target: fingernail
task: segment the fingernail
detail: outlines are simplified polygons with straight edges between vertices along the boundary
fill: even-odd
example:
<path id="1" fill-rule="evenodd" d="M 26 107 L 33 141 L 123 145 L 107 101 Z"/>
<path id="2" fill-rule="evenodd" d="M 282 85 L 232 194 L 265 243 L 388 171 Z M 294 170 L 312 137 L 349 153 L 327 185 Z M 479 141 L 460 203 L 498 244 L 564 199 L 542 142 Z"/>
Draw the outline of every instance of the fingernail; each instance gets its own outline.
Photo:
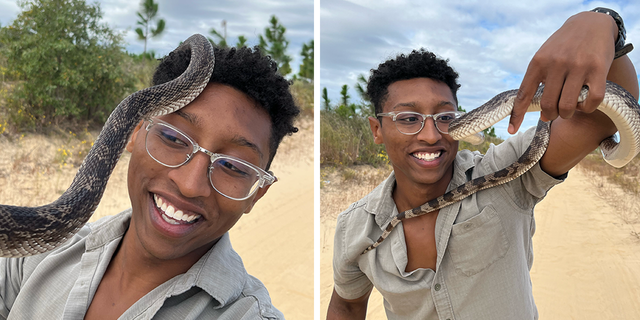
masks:
<path id="1" fill-rule="evenodd" d="M 508 132 L 511 134 L 514 134 L 515 132 L 515 126 L 513 124 L 509 124 L 508 128 Z"/>

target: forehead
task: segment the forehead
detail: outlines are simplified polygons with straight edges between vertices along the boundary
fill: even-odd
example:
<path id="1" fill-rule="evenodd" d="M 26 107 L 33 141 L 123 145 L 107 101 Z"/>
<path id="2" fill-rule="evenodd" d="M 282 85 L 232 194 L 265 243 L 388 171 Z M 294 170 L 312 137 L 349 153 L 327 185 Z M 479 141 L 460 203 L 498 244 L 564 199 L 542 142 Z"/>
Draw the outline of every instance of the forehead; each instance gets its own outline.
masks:
<path id="1" fill-rule="evenodd" d="M 388 86 L 388 91 L 387 98 L 383 105 L 383 111 L 388 112 L 400 109 L 413 108 L 417 110 L 438 112 L 445 111 L 453 111 L 457 110 L 457 105 L 450 88 L 442 82 L 426 78 L 415 78 L 413 79 L 396 81 Z"/>
<path id="2" fill-rule="evenodd" d="M 171 115 L 172 118 L 180 118 L 192 128 L 189 133 L 197 135 L 200 140 L 204 139 L 201 144 L 207 143 L 215 145 L 225 141 L 253 148 L 259 153 L 261 158 L 268 159 L 269 151 L 269 142 L 272 127 L 270 118 L 266 110 L 244 93 L 230 86 L 211 82 L 196 99 L 187 106 Z"/>

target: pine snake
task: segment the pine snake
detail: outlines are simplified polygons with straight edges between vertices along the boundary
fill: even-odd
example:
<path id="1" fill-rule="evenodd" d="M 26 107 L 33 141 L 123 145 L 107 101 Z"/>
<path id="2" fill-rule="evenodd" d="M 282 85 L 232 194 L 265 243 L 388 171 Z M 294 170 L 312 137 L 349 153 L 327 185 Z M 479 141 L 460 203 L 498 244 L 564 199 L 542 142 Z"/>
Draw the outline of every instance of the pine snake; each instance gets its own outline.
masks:
<path id="1" fill-rule="evenodd" d="M 214 67 L 214 56 L 212 44 L 203 35 L 192 35 L 176 51 L 189 48 L 191 52 L 190 64 L 184 73 L 172 81 L 135 92 L 123 100 L 112 112 L 90 151 L 80 167 L 70 187 L 55 201 L 50 204 L 38 207 L 25 207 L 0 205 L 0 257 L 19 257 L 33 255 L 52 250 L 74 235 L 89 219 L 99 203 L 109 178 L 126 145 L 128 138 L 137 124 L 143 119 L 173 112 L 187 105 L 197 97 L 208 83 Z"/>
<path id="2" fill-rule="evenodd" d="M 442 208 L 459 201 L 479 191 L 506 183 L 520 176 L 533 167 L 542 157 L 548 145 L 550 129 L 550 122 L 539 121 L 537 126 L 535 135 L 529 147 L 517 161 L 502 170 L 471 180 L 439 197 L 420 206 L 400 213 L 390 221 L 378 240 L 364 250 L 363 254 L 375 248 L 383 242 L 401 221 L 426 214 Z M 613 137 L 608 138 L 601 142 L 600 148 L 606 161 L 611 165 L 618 168 L 624 166 L 640 152 L 640 107 L 636 99 L 628 92 L 620 86 L 612 82 L 607 81 L 605 96 L 598 109 L 607 115 L 614 123 L 620 135 L 620 143 L 616 142 Z M 511 90 L 499 94 L 483 105 L 464 115 L 450 124 L 449 133 L 454 140 L 465 140 L 476 144 L 480 142 L 476 134 L 500 121 L 511 113 L 517 90 Z M 540 111 L 540 100 L 544 88 L 543 84 L 537 91 L 527 112 Z M 588 88 L 583 87 L 578 102 L 584 101 L 588 93 Z"/>

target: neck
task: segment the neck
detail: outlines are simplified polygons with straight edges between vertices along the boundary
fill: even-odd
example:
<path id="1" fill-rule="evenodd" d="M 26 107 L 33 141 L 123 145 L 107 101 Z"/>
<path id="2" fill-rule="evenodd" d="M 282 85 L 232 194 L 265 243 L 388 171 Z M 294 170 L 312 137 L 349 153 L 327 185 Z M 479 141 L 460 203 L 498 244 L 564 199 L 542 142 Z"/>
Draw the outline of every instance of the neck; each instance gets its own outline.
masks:
<path id="1" fill-rule="evenodd" d="M 122 289 L 148 292 L 165 282 L 176 276 L 187 272 L 211 247 L 202 248 L 182 257 L 169 260 L 164 260 L 154 257 L 145 250 L 140 242 L 136 241 L 134 232 L 130 228 L 125 234 L 108 267 L 104 277 L 109 276 L 118 283 Z"/>
<path id="2" fill-rule="evenodd" d="M 399 212 L 401 212 L 418 207 L 431 200 L 445 194 L 448 186 L 453 176 L 453 163 L 447 170 L 441 179 L 434 183 L 430 184 L 425 184 L 417 183 L 396 177 L 396 184 L 393 191 L 393 198 Z"/>

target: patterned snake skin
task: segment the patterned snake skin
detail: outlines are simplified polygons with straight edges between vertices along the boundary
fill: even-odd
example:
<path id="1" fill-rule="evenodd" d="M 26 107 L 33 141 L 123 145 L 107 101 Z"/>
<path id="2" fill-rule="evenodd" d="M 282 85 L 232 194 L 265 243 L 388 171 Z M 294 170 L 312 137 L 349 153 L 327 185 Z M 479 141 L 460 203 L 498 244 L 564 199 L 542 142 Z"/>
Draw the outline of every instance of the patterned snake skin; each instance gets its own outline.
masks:
<path id="1" fill-rule="evenodd" d="M 523 155 L 515 162 L 502 170 L 471 180 L 439 197 L 413 209 L 400 213 L 392 219 L 378 240 L 362 252 L 363 254 L 375 248 L 382 243 L 396 226 L 403 220 L 423 215 L 440 209 L 463 199 L 481 190 L 500 185 L 515 179 L 530 169 L 541 159 L 548 145 L 550 123 L 539 121 L 537 126 L 536 133 L 530 145 Z M 606 162 L 617 168 L 624 166 L 640 152 L 640 107 L 636 99 L 622 87 L 614 83 L 607 81 L 605 96 L 598 109 L 607 115 L 614 123 L 620 135 L 619 143 L 612 137 L 606 139 L 599 145 Z M 451 123 L 449 133 L 453 139 L 472 141 L 469 137 L 493 125 L 511 113 L 517 90 L 510 90 L 497 95 L 488 102 Z M 534 97 L 532 102 L 527 111 L 540 111 L 540 100 L 544 86 L 540 86 Z M 587 98 L 588 90 L 584 86 L 578 101 L 582 102 Z"/>
<path id="2" fill-rule="evenodd" d="M 58 199 L 50 204 L 34 208 L 0 205 L 0 257 L 19 257 L 37 254 L 54 249 L 76 233 L 89 219 L 99 203 L 109 178 L 126 145 L 128 138 L 137 124 L 143 119 L 173 112 L 185 106 L 196 98 L 206 86 L 213 71 L 214 62 L 213 47 L 203 35 L 194 35 L 185 41 L 176 51 L 185 47 L 191 50 L 190 64 L 184 73 L 172 81 L 136 92 L 124 99 L 111 114 L 87 156 L 84 160 L 69 189 Z"/>

